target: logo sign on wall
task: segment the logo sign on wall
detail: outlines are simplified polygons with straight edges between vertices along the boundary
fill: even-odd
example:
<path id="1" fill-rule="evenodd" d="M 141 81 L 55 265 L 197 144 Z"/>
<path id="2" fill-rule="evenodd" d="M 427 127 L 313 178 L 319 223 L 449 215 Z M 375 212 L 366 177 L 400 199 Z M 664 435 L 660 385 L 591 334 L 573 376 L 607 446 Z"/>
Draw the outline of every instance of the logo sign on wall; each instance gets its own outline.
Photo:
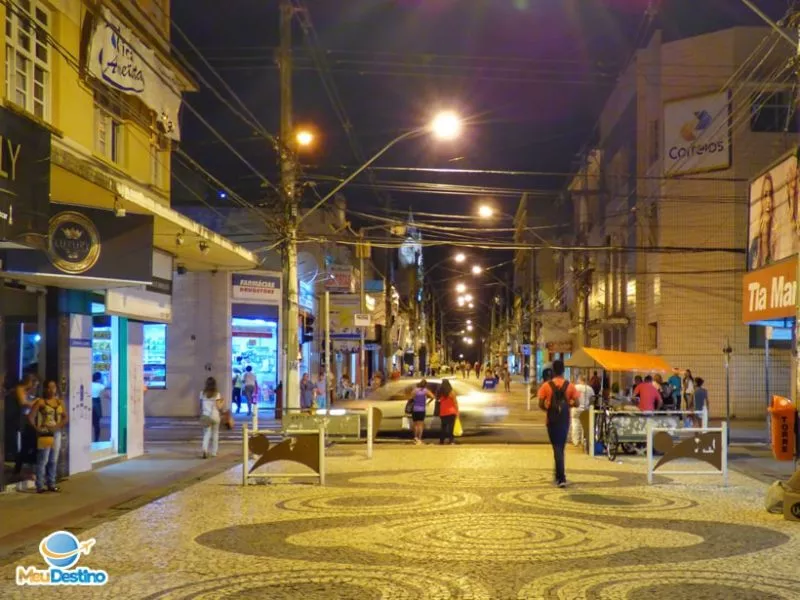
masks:
<path id="1" fill-rule="evenodd" d="M 158 115 L 165 133 L 174 139 L 179 140 L 178 116 L 181 100 L 178 84 L 173 73 L 157 58 L 153 50 L 149 48 L 113 15 L 105 6 L 99 18 L 91 40 L 89 67 L 91 74 L 101 80 L 107 85 L 124 93 L 137 96 Z"/>
<path id="2" fill-rule="evenodd" d="M 325 289 L 331 292 L 348 293 L 352 293 L 355 289 L 355 281 L 353 267 L 346 265 L 339 265 L 333 264 L 329 269 L 329 276 L 324 283 Z"/>
<path id="3" fill-rule="evenodd" d="M 793 150 L 770 168 L 752 181 L 750 185 L 749 201 L 748 264 L 750 269 L 758 269 L 796 254 L 800 248 L 800 209 L 798 200 L 800 196 L 800 187 L 797 150 Z"/>
<path id="4" fill-rule="evenodd" d="M 49 234 L 48 257 L 54 266 L 65 273 L 78 274 L 86 272 L 96 264 L 100 256 L 102 246 L 99 234 L 93 222 L 83 214 L 72 211 L 65 211 L 57 214 L 50 219 Z"/>
<path id="5" fill-rule="evenodd" d="M 730 103 L 728 93 L 724 92 L 670 102 L 664 105 L 664 128 L 663 169 L 665 175 L 677 175 L 725 169 L 731 167 L 730 116 Z"/>
<path id="6" fill-rule="evenodd" d="M 50 205 L 51 213 L 47 251 L 10 250 L 5 253 L 5 270 L 9 272 L 34 275 L 57 275 L 65 277 L 91 277 L 99 279 L 150 284 L 152 277 L 153 241 L 153 216 L 130 214 L 120 219 L 110 211 L 54 203 Z"/>
<path id="7" fill-rule="evenodd" d="M 232 295 L 235 300 L 265 303 L 270 304 L 279 304 L 281 300 L 281 279 L 279 275 L 235 274 L 232 274 L 232 281 L 233 288 Z"/>

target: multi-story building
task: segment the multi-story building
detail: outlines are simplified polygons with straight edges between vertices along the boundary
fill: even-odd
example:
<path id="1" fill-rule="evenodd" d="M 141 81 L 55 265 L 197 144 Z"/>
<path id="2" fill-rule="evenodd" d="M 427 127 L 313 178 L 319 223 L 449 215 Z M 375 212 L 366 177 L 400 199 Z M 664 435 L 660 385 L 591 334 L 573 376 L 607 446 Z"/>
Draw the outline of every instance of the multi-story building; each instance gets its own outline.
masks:
<path id="1" fill-rule="evenodd" d="M 544 366 L 556 358 L 563 358 L 571 353 L 573 347 L 570 331 L 570 318 L 567 296 L 569 289 L 565 271 L 567 260 L 566 254 L 551 248 L 558 245 L 570 231 L 568 209 L 557 197 L 542 197 L 525 194 L 521 199 L 514 218 L 514 244 L 529 245 L 530 249 L 515 250 L 513 279 L 514 303 L 512 316 L 506 327 L 510 341 L 510 353 L 515 356 L 517 367 L 524 368 L 523 363 L 528 362 L 531 375 L 538 379 Z M 530 355 L 526 357 L 521 348 L 530 346 Z"/>
<path id="2" fill-rule="evenodd" d="M 173 271 L 190 272 L 254 268 L 258 262 L 252 253 L 170 208 L 170 147 L 180 137 L 179 116 L 183 93 L 196 86 L 170 54 L 169 1 L 163 0 L 68 1 L 64 0 L 11 0 L 0 5 L 6 33 L 2 50 L 5 68 L 4 108 L 0 108 L 0 125 L 4 146 L 2 166 L 4 194 L 0 194 L 4 222 L 2 308 L 5 325 L 3 366 L 7 378 L 14 381 L 29 371 L 58 381 L 71 417 L 62 445 L 62 468 L 70 474 L 91 469 L 93 462 L 120 455 L 135 456 L 143 451 L 145 389 L 169 388 L 171 375 L 165 369 L 165 352 L 172 312 Z M 104 385 L 99 402 L 93 401 L 92 382 Z"/>
<path id="3" fill-rule="evenodd" d="M 646 47 L 638 51 L 602 109 L 597 141 L 568 188 L 574 207 L 575 242 L 600 250 L 572 253 L 573 288 L 576 342 L 587 346 L 661 354 L 672 366 L 704 378 L 711 393 L 711 414 L 719 416 L 725 412 L 726 356 L 722 350 L 730 345 L 731 414 L 741 417 L 763 416 L 766 397 L 764 327 L 743 325 L 741 276 L 746 264 L 748 205 L 748 181 L 796 142 L 796 119 L 790 94 L 793 76 L 787 62 L 792 50 L 768 39 L 770 30 L 758 27 L 738 27 L 685 39 L 666 41 L 657 32 Z M 787 342 L 775 342 L 771 365 L 772 393 L 788 393 L 790 357 Z"/>

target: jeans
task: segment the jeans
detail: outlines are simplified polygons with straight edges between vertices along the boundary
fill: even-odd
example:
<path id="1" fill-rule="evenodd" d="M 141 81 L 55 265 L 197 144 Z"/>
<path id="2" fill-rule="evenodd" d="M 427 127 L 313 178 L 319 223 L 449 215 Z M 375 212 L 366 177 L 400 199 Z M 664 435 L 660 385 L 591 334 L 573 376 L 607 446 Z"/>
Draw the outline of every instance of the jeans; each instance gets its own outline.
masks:
<path id="1" fill-rule="evenodd" d="M 237 408 L 236 412 L 239 413 L 241 409 L 242 391 L 240 387 L 233 387 L 233 404 L 236 404 Z"/>
<path id="2" fill-rule="evenodd" d="M 445 439 L 449 439 L 451 443 L 454 442 L 454 427 L 457 415 L 448 415 L 439 417 L 441 421 L 440 442 L 444 443 Z"/>
<path id="3" fill-rule="evenodd" d="M 547 428 L 550 441 L 553 448 L 555 469 L 554 476 L 556 483 L 566 483 L 565 466 L 565 459 L 564 455 L 566 442 L 569 428 L 560 423 L 553 425 L 548 424 Z"/>
<path id="4" fill-rule="evenodd" d="M 245 385 L 243 391 L 245 397 L 247 401 L 248 415 L 250 415 L 252 409 L 253 399 L 255 392 L 255 386 L 249 385 Z"/>
<path id="5" fill-rule="evenodd" d="M 571 418 L 570 427 L 570 434 L 571 442 L 575 445 L 581 445 L 584 438 L 584 434 L 580 419 L 583 409 L 579 407 L 570 407 L 570 414 Z"/>
<path id="6" fill-rule="evenodd" d="M 203 453 L 210 453 L 211 456 L 216 456 L 218 451 L 219 433 L 220 422 L 215 423 L 211 423 L 203 426 L 203 434 L 202 449 Z"/>
<path id="7" fill-rule="evenodd" d="M 60 449 L 61 436 L 57 431 L 53 438 L 53 445 L 50 447 L 37 449 L 36 480 L 36 486 L 37 490 L 41 490 L 46 487 L 50 488 L 55 487 L 56 481 L 56 474 L 58 457 Z"/>

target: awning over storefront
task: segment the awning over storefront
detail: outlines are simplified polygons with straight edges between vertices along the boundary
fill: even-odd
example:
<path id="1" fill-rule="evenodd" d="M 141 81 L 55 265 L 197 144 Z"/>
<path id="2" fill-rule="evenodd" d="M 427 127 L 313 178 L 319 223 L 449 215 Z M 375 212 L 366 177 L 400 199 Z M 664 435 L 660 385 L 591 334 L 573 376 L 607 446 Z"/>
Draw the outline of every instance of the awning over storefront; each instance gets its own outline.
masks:
<path id="1" fill-rule="evenodd" d="M 602 369 L 608 371 L 639 372 L 659 372 L 663 373 L 672 371 L 671 367 L 661 357 L 652 355 L 591 348 L 583 348 L 574 352 L 570 358 L 565 361 L 565 366 L 573 368 L 594 369 Z"/>
<path id="2" fill-rule="evenodd" d="M 64 141 L 54 139 L 52 157 L 51 182 L 52 201 L 117 211 L 117 214 L 129 213 L 152 215 L 154 219 L 154 247 L 173 255 L 177 265 L 181 265 L 190 271 L 236 270 L 243 271 L 257 268 L 259 261 L 256 255 L 168 206 L 168 200 L 145 186 L 132 184 L 95 159 L 84 155 L 76 148 L 68 147 Z"/>

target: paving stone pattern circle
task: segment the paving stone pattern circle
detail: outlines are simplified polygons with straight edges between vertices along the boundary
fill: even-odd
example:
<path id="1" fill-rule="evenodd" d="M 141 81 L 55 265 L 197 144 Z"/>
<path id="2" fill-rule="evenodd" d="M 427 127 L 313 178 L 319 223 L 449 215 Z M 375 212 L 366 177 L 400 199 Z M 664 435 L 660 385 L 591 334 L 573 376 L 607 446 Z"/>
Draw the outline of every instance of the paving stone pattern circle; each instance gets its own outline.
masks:
<path id="1" fill-rule="evenodd" d="M 594 571 L 574 571 L 545 576 L 523 587 L 517 596 L 521 600 L 539 599 L 602 600 L 636 599 L 659 600 L 691 599 L 696 600 L 797 600 L 800 596 L 799 582 L 775 576 L 698 569 L 693 565 L 686 565 L 686 569 L 633 567 L 624 571 L 606 569 Z"/>
<path id="2" fill-rule="evenodd" d="M 482 502 L 480 496 L 464 492 L 451 493 L 431 491 L 413 491 L 323 488 L 322 490 L 275 503 L 277 508 L 284 510 L 315 515 L 322 517 L 339 516 L 392 515 L 407 513 L 415 514 L 459 509 Z"/>
<path id="3" fill-rule="evenodd" d="M 695 501 L 674 496 L 662 491 L 658 495 L 648 491 L 636 495 L 631 489 L 604 488 L 600 490 L 589 490 L 582 492 L 573 492 L 561 490 L 529 490 L 505 492 L 498 494 L 498 500 L 514 505 L 547 510 L 555 506 L 562 510 L 571 510 L 579 512 L 590 511 L 597 514 L 616 514 L 625 515 L 651 513 L 655 516 L 667 511 L 683 511 L 698 506 Z"/>
<path id="4" fill-rule="evenodd" d="M 399 520 L 395 519 L 370 525 L 311 530 L 288 537 L 286 542 L 295 546 L 352 548 L 363 552 L 397 556 L 410 560 L 439 560 L 468 562 L 483 561 L 522 562 L 585 558 L 611 555 L 646 546 L 661 548 L 678 548 L 700 544 L 704 539 L 689 533 L 655 529 L 637 529 L 633 534 L 616 525 L 576 518 L 553 515 L 499 513 L 495 514 L 447 514 L 434 517 L 416 517 Z"/>
<path id="5" fill-rule="evenodd" d="M 303 568 L 297 567 L 287 570 L 268 573 L 244 573 L 196 582 L 173 588 L 149 596 L 144 600 L 227 600 L 240 599 L 296 600 L 306 598 L 310 600 L 416 600 L 420 598 L 429 598 L 439 600 L 488 600 L 492 597 L 480 586 L 460 577 L 440 577 L 422 570 L 387 568 L 375 568 L 368 565 L 353 565 L 309 564 Z"/>

